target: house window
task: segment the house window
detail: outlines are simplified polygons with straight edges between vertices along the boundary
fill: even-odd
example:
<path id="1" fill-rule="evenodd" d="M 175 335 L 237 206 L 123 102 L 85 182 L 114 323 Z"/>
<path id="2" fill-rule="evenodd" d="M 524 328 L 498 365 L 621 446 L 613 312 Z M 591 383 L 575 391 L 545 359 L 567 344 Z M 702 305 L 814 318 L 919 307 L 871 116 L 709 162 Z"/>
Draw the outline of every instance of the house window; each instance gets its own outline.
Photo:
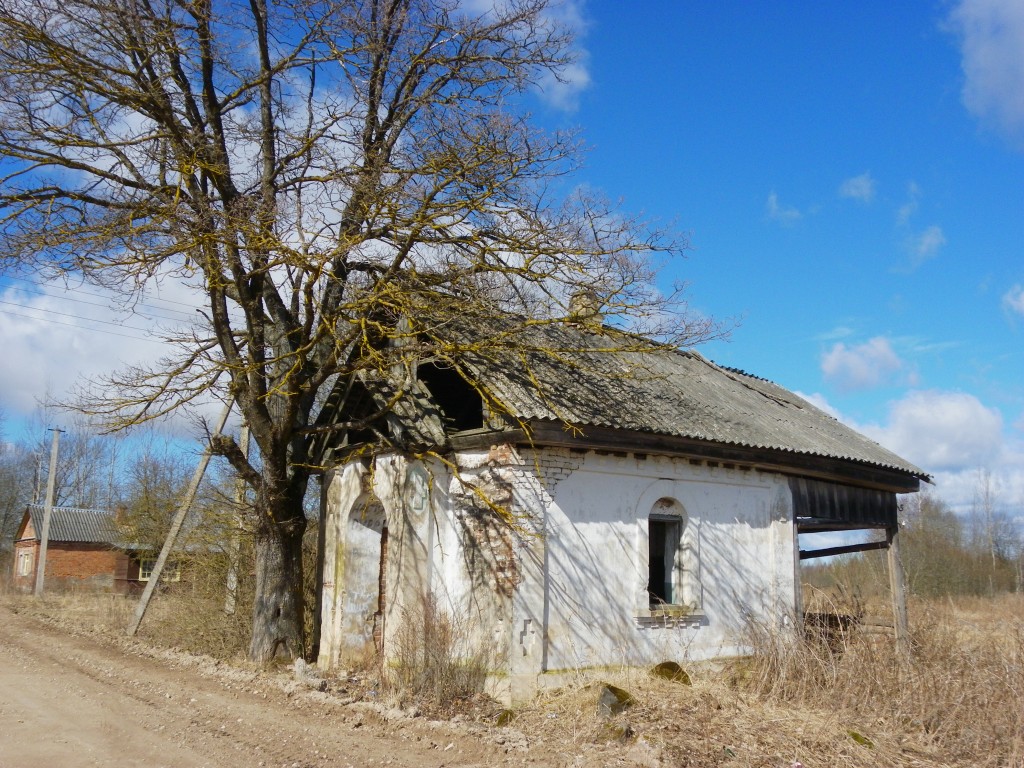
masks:
<path id="1" fill-rule="evenodd" d="M 682 519 L 675 517 L 664 517 L 652 515 L 649 519 L 649 575 L 648 588 L 651 608 L 666 604 L 675 604 L 681 598 L 678 562 L 681 539 Z"/>
<path id="2" fill-rule="evenodd" d="M 31 575 L 34 563 L 34 554 L 32 550 L 23 550 L 18 553 L 17 572 L 19 576 L 27 576 Z"/>
<path id="3" fill-rule="evenodd" d="M 695 532 L 679 502 L 673 499 L 664 498 L 656 503 L 647 520 L 648 603 L 651 610 L 674 609 L 696 612 L 700 606 L 700 590 L 697 576 L 698 572 Z"/>
<path id="4" fill-rule="evenodd" d="M 141 558 L 139 568 L 139 581 L 143 582 L 147 582 L 151 579 L 157 558 L 154 557 L 150 558 Z M 164 582 L 176 582 L 180 581 L 180 564 L 175 561 L 168 561 L 165 565 L 161 577 Z"/>

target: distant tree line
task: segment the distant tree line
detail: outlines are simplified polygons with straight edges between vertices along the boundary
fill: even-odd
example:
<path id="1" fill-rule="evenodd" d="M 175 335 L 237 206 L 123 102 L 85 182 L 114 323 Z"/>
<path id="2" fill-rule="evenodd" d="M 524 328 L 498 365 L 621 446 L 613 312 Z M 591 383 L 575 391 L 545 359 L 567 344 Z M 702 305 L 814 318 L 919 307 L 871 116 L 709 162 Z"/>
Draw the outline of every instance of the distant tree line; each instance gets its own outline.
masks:
<path id="1" fill-rule="evenodd" d="M 5 431 L 5 420 L 0 412 L 0 585 L 7 583 L 12 573 L 13 542 L 28 503 L 44 503 L 52 435 L 44 425 L 63 421 L 55 481 L 54 505 L 106 510 L 115 514 L 121 539 L 140 557 L 155 554 L 162 546 L 196 465 L 196 457 L 166 434 L 151 426 L 138 429 L 130 436 L 104 436 L 82 419 L 57 418 L 40 408 L 29 430 L 33 438 L 14 438 Z M 170 644 L 226 658 L 245 651 L 250 641 L 255 587 L 255 557 L 250 492 L 223 459 L 211 464 L 171 557 L 187 577 L 173 588 L 178 598 L 156 614 L 151 612 L 142 630 Z M 303 616 L 306 637 L 312 639 L 317 525 L 310 525 L 302 545 L 306 577 L 302 585 L 307 609 Z M 315 520 L 319 512 L 319 496 L 313 488 L 303 509 L 308 519 Z"/>

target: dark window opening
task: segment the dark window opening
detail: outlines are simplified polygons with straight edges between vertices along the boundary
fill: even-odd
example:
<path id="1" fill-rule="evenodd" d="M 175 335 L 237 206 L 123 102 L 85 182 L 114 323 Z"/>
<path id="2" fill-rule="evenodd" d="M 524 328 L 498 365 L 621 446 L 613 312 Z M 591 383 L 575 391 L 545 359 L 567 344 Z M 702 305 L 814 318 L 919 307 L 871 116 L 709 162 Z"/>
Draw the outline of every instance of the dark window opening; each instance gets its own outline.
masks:
<path id="1" fill-rule="evenodd" d="M 347 420 L 358 421 L 372 414 L 376 406 L 365 385 L 358 381 L 353 383 L 345 404 L 345 415 Z M 347 430 L 344 445 L 355 445 L 372 443 L 377 440 L 377 435 L 371 427 L 368 425 L 362 428 Z"/>
<path id="2" fill-rule="evenodd" d="M 681 533 L 681 522 L 678 518 L 668 519 L 651 517 L 649 521 L 649 572 L 648 589 L 651 607 L 675 604 L 680 596 L 676 576 L 676 565 Z"/>
<path id="3" fill-rule="evenodd" d="M 353 429 L 348 431 L 347 436 L 347 445 L 361 445 L 376 442 L 377 436 L 370 428 L 365 429 Z"/>
<path id="4" fill-rule="evenodd" d="M 420 363 L 417 370 L 418 379 L 425 385 L 442 412 L 448 427 L 455 432 L 483 428 L 483 401 L 478 392 L 466 382 L 454 368 L 440 366 L 435 363 Z"/>
<path id="5" fill-rule="evenodd" d="M 373 616 L 373 623 L 372 634 L 375 650 L 379 657 L 383 652 L 384 627 L 387 605 L 387 565 L 389 532 L 386 524 L 382 527 L 380 539 L 380 551 L 378 571 L 378 588 L 377 609 Z"/>

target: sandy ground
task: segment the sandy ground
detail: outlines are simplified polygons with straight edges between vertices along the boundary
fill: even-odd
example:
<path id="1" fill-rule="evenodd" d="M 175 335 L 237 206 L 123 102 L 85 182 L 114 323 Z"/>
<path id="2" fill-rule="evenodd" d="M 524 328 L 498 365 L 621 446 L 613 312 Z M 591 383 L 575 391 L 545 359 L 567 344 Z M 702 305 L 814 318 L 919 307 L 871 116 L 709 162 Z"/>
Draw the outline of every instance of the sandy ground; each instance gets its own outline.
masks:
<path id="1" fill-rule="evenodd" d="M 302 685 L 284 686 L 267 676 L 238 670 L 211 673 L 169 657 L 162 659 L 102 644 L 86 636 L 68 635 L 0 605 L 0 767 L 82 766 L 285 766 L 289 767 L 382 765 L 416 767 L 515 765 L 542 760 L 503 748 L 499 738 L 417 718 L 400 718 L 389 722 L 387 716 L 340 705 Z"/>

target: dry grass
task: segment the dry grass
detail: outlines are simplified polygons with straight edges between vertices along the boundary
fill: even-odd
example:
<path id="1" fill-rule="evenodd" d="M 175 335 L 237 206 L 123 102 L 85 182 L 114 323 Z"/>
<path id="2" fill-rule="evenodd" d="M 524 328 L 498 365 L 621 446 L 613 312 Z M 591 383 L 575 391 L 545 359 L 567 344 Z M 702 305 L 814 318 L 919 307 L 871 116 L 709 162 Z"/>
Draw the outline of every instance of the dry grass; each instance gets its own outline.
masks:
<path id="1" fill-rule="evenodd" d="M 1024 597 L 1004 596 L 997 599 L 911 604 L 914 654 L 910 664 L 900 664 L 891 635 L 864 632 L 857 629 L 831 637 L 811 634 L 799 639 L 752 629 L 758 654 L 714 668 L 691 669 L 692 687 L 670 682 L 629 669 L 552 692 L 519 713 L 513 727 L 541 742 L 577 754 L 578 765 L 630 764 L 783 768 L 825 766 L 891 766 L 947 768 L 963 766 L 1022 768 L 1024 756 Z M 623 687 L 635 697 L 636 705 L 610 721 L 597 715 L 598 679 Z M 846 608 L 863 613 L 864 607 L 856 602 Z"/>
<path id="2" fill-rule="evenodd" d="M 74 633 L 97 635 L 123 635 L 136 603 L 120 595 L 70 591 L 61 593 L 48 592 L 38 599 L 26 594 L 12 593 L 5 598 L 16 610 L 35 617 Z"/>
<path id="3" fill-rule="evenodd" d="M 489 669 L 493 666 L 493 653 L 468 640 L 472 633 L 458 619 L 439 609 L 434 599 L 427 597 L 414 607 L 403 611 L 402 623 L 396 634 L 396 657 L 383 682 L 400 707 L 416 705 L 427 713 L 451 715 L 481 702 Z"/>
<path id="4" fill-rule="evenodd" d="M 157 595 L 151 603 L 138 633 L 138 639 L 151 645 L 224 659 L 240 658 L 248 642 L 249 631 L 248 618 L 238 614 L 229 616 L 223 612 L 223 601 L 213 601 L 186 593 Z M 76 633 L 104 636 L 123 637 L 138 605 L 138 598 L 106 593 L 68 591 L 62 593 L 50 592 L 38 599 L 27 595 L 10 595 L 7 599 L 14 602 L 19 610 Z"/>
<path id="5" fill-rule="evenodd" d="M 921 753 L 954 765 L 995 766 L 1024 766 L 1024 598 L 1008 595 L 995 599 L 913 604 L 912 657 L 908 662 L 900 658 L 890 637 L 863 633 L 856 628 L 827 636 L 810 633 L 796 640 L 753 628 L 754 644 L 758 651 L 741 677 L 743 684 L 767 702 L 806 706 L 835 713 L 856 728 L 900 744 L 907 754 Z"/>
<path id="6" fill-rule="evenodd" d="M 612 675 L 602 678 L 629 691 L 636 700 L 634 706 L 610 720 L 598 715 L 599 684 L 574 685 L 543 697 L 536 706 L 521 711 L 512 726 L 535 740 L 533 750 L 569 752 L 569 764 L 596 765 L 657 765 L 702 768 L 713 766 L 772 768 L 843 766 L 938 766 L 944 763 L 907 757 L 898 744 L 873 736 L 872 746 L 859 743 L 848 732 L 853 729 L 835 713 L 766 700 L 750 691 L 730 684 L 726 675 L 706 669 L 697 672 L 691 686 L 636 674 Z"/>
<path id="7" fill-rule="evenodd" d="M 251 636 L 251 618 L 243 610 L 230 614 L 224 613 L 224 600 L 186 594 L 174 596 L 163 596 L 153 600 L 139 631 L 139 638 L 150 643 L 225 660 L 245 657 Z M 135 601 L 131 601 L 134 610 Z"/>

